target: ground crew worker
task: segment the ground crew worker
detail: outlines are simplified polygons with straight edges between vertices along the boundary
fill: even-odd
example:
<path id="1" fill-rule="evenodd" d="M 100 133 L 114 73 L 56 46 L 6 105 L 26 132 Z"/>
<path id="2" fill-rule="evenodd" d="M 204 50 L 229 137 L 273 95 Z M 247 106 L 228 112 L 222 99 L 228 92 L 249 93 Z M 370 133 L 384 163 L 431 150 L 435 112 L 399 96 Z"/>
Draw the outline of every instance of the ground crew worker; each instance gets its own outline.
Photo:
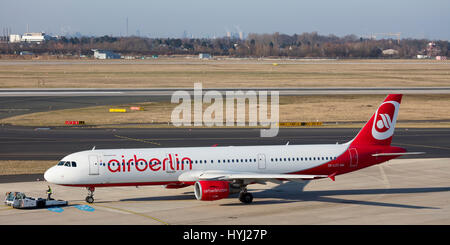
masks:
<path id="1" fill-rule="evenodd" d="M 51 200 L 52 191 L 49 185 L 48 188 L 47 192 L 48 196 L 47 200 Z"/>

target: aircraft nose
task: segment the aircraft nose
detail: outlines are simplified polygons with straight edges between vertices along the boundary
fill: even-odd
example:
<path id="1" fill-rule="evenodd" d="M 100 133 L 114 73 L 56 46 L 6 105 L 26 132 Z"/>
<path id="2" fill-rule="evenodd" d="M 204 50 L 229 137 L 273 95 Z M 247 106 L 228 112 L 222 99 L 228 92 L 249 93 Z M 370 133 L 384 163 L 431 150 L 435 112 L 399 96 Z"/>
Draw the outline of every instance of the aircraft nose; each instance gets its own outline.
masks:
<path id="1" fill-rule="evenodd" d="M 47 170 L 44 174 L 44 178 L 47 182 L 54 183 L 55 181 L 55 171 L 54 167 L 51 167 L 51 168 Z"/>

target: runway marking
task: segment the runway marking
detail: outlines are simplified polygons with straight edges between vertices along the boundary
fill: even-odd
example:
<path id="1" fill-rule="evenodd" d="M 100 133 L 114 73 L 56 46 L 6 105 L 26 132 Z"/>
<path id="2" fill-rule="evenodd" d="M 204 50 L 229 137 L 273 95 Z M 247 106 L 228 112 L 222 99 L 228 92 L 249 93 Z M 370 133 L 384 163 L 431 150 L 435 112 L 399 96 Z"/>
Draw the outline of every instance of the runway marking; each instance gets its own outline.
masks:
<path id="1" fill-rule="evenodd" d="M 132 138 L 124 136 L 122 136 L 114 134 L 115 137 L 124 139 L 129 140 L 142 142 L 150 144 L 152 144 L 156 145 L 161 146 L 161 144 L 155 142 L 139 139 Z"/>
<path id="2" fill-rule="evenodd" d="M 49 211 L 60 213 L 64 211 L 65 210 L 59 207 L 55 207 L 53 208 L 47 208 L 48 212 Z"/>
<path id="3" fill-rule="evenodd" d="M 170 224 L 152 216 L 136 212 L 133 211 L 120 208 L 107 206 L 96 204 L 91 204 L 93 205 L 116 210 L 132 214 L 140 216 L 151 219 L 155 221 L 159 222 L 165 225 L 170 225 Z"/>
<path id="4" fill-rule="evenodd" d="M 428 148 L 439 149 L 450 150 L 450 148 L 448 147 L 433 146 L 425 145 L 411 144 L 399 143 L 395 143 L 395 145 L 413 146 L 414 147 L 423 147 Z"/>
<path id="5" fill-rule="evenodd" d="M 85 211 L 92 212 L 96 210 L 94 208 L 89 206 L 90 205 L 78 205 L 74 206 L 74 207 L 82 211 Z"/>
<path id="6" fill-rule="evenodd" d="M 391 188 L 391 185 L 382 165 L 378 165 L 379 167 L 379 168 L 381 175 L 382 179 L 383 179 L 386 186 L 386 188 Z"/>

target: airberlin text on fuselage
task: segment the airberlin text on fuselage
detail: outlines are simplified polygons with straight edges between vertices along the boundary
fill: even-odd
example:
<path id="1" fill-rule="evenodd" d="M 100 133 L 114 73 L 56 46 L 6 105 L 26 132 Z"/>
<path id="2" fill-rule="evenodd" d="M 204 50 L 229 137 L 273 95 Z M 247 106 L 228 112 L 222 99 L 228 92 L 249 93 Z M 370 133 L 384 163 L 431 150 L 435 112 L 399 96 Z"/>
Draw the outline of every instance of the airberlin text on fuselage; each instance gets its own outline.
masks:
<path id="1" fill-rule="evenodd" d="M 172 171 L 180 170 L 184 170 L 184 164 L 189 164 L 189 170 L 192 170 L 192 160 L 187 157 L 182 158 L 177 155 L 179 154 L 168 154 L 168 157 L 164 158 L 162 161 L 158 158 L 151 158 L 147 160 L 143 158 L 138 158 L 135 154 L 131 159 L 126 160 L 123 154 L 121 159 L 112 159 L 108 161 L 107 165 L 109 172 L 130 172 L 133 165 L 136 170 L 141 172 L 146 170 L 155 171 L 166 171 L 174 170 Z"/>

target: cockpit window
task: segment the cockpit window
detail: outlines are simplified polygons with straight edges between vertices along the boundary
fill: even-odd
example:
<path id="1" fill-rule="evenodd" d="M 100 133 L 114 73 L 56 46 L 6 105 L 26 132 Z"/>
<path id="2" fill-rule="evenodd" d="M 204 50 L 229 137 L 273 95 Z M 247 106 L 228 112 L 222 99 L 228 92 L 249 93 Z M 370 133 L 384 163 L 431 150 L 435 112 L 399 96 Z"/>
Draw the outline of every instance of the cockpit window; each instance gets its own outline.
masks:
<path id="1" fill-rule="evenodd" d="M 58 166 L 73 167 L 77 167 L 77 166 L 76 162 L 72 161 L 61 161 L 56 165 Z"/>

